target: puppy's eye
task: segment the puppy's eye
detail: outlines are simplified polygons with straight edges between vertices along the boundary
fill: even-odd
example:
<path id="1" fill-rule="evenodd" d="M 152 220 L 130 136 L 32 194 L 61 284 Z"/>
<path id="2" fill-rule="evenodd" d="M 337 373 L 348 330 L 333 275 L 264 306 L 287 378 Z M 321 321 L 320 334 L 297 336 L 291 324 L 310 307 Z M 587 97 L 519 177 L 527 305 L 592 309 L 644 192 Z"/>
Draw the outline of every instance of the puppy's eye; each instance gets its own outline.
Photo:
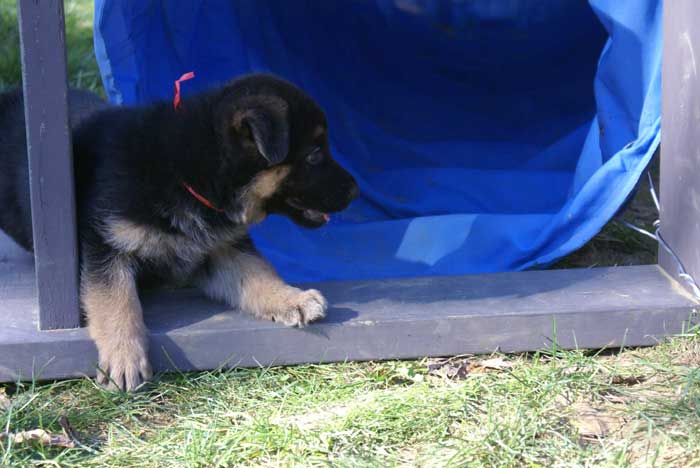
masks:
<path id="1" fill-rule="evenodd" d="M 323 153 L 322 153 L 320 148 L 315 148 L 306 158 L 306 162 L 311 165 L 316 165 L 320 163 L 323 159 Z"/>

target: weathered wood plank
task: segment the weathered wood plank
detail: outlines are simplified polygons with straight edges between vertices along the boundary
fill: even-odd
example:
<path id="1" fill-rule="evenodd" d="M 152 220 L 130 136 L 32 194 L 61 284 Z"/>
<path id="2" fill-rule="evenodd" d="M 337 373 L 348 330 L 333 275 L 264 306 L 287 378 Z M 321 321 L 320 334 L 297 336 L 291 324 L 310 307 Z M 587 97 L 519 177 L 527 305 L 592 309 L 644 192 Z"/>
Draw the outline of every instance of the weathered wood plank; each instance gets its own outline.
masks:
<path id="1" fill-rule="evenodd" d="M 324 283 L 317 285 L 328 297 L 331 307 L 327 320 L 304 329 L 290 329 L 274 323 L 254 320 L 223 305 L 207 301 L 194 291 L 182 291 L 144 295 L 144 311 L 151 334 L 151 358 L 157 370 L 173 370 L 172 362 L 179 370 L 212 369 L 221 365 L 238 366 L 278 365 L 356 360 L 378 360 L 473 353 L 530 351 L 549 347 L 555 336 L 559 345 L 566 348 L 596 348 L 654 344 L 663 336 L 680 332 L 688 323 L 697 304 L 679 285 L 657 265 L 635 267 L 546 271 L 467 276 Z M 26 287 L 29 275 L 18 275 L 18 268 L 0 265 L 0 283 L 14 285 L 0 290 L 0 322 L 6 324 L 0 331 L 0 381 L 31 377 L 33 371 L 45 379 L 94 374 L 96 351 L 84 329 L 40 333 L 31 324 L 35 301 L 30 287 Z"/>
<path id="2" fill-rule="evenodd" d="M 63 2 L 55 0 L 29 1 L 19 0 L 18 7 L 21 47 L 22 69 L 28 149 L 35 258 L 39 308 L 39 327 L 45 330 L 79 327 L 78 268 L 72 155 L 67 106 L 66 42 L 64 25 Z"/>
<path id="3" fill-rule="evenodd" d="M 700 279 L 700 183 L 700 94 L 700 3 L 696 0 L 673 0 L 664 4 L 664 17 L 662 101 L 661 187 L 661 222 L 663 237 L 680 259 L 688 273 L 696 279 Z M 677 264 L 662 248 L 659 255 L 659 262 L 670 274 L 677 275 L 678 271 Z"/>

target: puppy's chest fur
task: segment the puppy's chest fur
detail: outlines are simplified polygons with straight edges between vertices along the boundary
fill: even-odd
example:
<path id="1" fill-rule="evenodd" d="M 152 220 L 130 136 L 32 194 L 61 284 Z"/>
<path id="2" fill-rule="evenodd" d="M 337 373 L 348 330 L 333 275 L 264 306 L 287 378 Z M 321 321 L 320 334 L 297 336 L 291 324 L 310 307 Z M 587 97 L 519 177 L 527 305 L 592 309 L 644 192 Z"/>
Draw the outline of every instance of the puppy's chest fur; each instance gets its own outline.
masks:
<path id="1" fill-rule="evenodd" d="M 232 221 L 213 228 L 192 210 L 181 210 L 170 215 L 170 224 L 173 230 L 167 231 L 156 226 L 134 222 L 125 217 L 108 216 L 102 230 L 102 234 L 107 243 L 121 253 L 128 255 L 139 263 L 139 267 L 164 280 L 177 283 L 185 282 L 213 255 L 224 247 L 233 245 L 247 238 L 249 225 L 262 221 L 266 215 L 263 205 L 268 198 L 273 195 L 284 178 L 289 174 L 290 168 L 286 166 L 278 166 L 260 172 L 239 191 L 235 209 L 225 215 Z"/>
<path id="2" fill-rule="evenodd" d="M 112 247 L 138 261 L 142 267 L 152 272 L 156 271 L 160 277 L 175 282 L 187 281 L 196 270 L 202 266 L 208 257 L 224 246 L 234 244 L 247 237 L 247 226 L 235 226 L 213 229 L 193 229 L 190 236 L 179 232 L 168 232 L 153 226 L 139 224 L 123 218 L 114 217 L 107 221 L 104 234 L 106 240 Z"/>

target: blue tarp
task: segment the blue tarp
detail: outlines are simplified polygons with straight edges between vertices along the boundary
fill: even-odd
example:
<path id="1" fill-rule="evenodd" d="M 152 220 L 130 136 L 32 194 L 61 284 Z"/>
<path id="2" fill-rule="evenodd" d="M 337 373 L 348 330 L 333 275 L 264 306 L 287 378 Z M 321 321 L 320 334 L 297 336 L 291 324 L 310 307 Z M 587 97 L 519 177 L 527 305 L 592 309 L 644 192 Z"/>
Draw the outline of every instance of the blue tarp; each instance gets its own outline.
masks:
<path id="1" fill-rule="evenodd" d="M 111 102 L 129 104 L 172 98 L 173 81 L 185 72 L 196 71 L 196 78 L 183 84 L 183 93 L 192 93 L 252 71 L 273 72 L 297 84 L 318 100 L 328 114 L 333 154 L 359 181 L 363 196 L 325 227 L 310 232 L 274 215 L 252 231 L 257 245 L 289 281 L 460 274 L 525 269 L 549 264 L 583 245 L 601 229 L 628 198 L 660 141 L 661 0 L 475 0 L 454 2 L 431 0 L 258 0 L 252 1 L 96 0 L 95 47 L 105 87 Z"/>

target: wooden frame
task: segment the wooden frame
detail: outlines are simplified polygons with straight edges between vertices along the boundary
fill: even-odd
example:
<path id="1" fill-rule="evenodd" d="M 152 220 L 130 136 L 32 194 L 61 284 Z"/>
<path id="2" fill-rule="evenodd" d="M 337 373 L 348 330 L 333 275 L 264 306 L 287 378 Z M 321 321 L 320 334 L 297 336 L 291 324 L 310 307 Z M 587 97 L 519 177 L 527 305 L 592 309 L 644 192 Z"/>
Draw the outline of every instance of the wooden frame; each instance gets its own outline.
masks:
<path id="1" fill-rule="evenodd" d="M 662 235 L 681 261 L 687 271 L 693 278 L 700 279 L 700 188 L 698 184 L 700 177 L 700 80 L 700 3 L 695 0 L 674 0 L 665 2 L 663 47 L 662 114 L 663 129 L 662 138 L 663 157 L 661 161 L 661 209 Z M 671 274 L 678 278 L 678 267 L 674 259 L 663 248 L 659 254 L 659 263 Z"/>
<path id="2" fill-rule="evenodd" d="M 249 366 L 351 360 L 372 360 L 500 351 L 527 351 L 549 346 L 555 339 L 559 346 L 595 348 L 654 344 L 660 337 L 682 331 L 697 314 L 697 302 L 678 280 L 675 261 L 662 253 L 659 265 L 619 268 L 563 270 L 448 277 L 325 283 L 314 286 L 325 292 L 332 306 L 327 320 L 301 330 L 253 320 L 187 291 L 155 294 L 142 299 L 152 339 L 151 358 L 156 370 L 210 369 L 223 365 Z M 66 61 L 63 10 L 61 1 L 19 1 L 19 10 L 35 247 L 35 260 L 0 238 L 0 333 L 0 381 L 35 378 L 50 379 L 95 374 L 96 349 L 79 323 L 75 214 L 66 95 Z M 662 233 L 693 276 L 700 275 L 700 190 L 695 183 L 700 177 L 700 116 L 684 109 L 700 107 L 700 70 L 696 70 L 695 48 L 700 52 L 700 30 L 690 19 L 700 17 L 700 5 L 694 0 L 675 0 L 666 4 L 664 46 L 662 197 Z"/>
<path id="3" fill-rule="evenodd" d="M 66 43 L 62 0 L 37 2 L 18 1 L 18 9 L 28 149 L 34 245 L 39 306 L 39 326 L 42 330 L 74 328 L 80 325 L 79 315 L 77 245 L 71 141 L 68 119 L 67 95 Z"/>

